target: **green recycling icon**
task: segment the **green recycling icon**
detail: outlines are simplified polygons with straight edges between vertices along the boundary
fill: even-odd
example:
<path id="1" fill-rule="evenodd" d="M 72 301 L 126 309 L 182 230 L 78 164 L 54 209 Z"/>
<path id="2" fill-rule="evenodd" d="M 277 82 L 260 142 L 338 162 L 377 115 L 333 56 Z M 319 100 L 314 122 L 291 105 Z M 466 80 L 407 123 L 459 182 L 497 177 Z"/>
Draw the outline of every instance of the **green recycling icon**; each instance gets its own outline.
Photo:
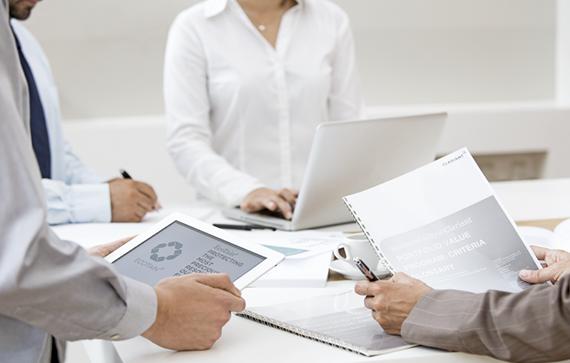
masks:
<path id="1" fill-rule="evenodd" d="M 176 258 L 182 254 L 182 250 L 183 244 L 177 241 L 173 241 L 168 243 L 161 243 L 156 246 L 151 250 L 151 254 L 150 259 L 154 261 L 159 262 L 166 260 L 172 260 Z M 168 255 L 161 255 L 159 252 L 163 249 L 170 247 L 172 252 L 172 253 Z"/>

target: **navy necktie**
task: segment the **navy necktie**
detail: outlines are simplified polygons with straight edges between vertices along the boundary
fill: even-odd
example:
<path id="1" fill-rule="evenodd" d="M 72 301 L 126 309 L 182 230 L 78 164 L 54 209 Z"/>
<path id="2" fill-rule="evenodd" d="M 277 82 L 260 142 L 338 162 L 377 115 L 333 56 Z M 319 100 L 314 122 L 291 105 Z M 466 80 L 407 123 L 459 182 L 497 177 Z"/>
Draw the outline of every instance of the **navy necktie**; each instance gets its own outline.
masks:
<path id="1" fill-rule="evenodd" d="M 46 121 L 44 110 L 33 74 L 29 65 L 22 51 L 18 38 L 14 33 L 17 48 L 21 65 L 27 81 L 29 93 L 30 109 L 30 124 L 32 144 L 36 158 L 38 162 L 42 178 L 51 178 L 51 158 L 50 145 Z"/>

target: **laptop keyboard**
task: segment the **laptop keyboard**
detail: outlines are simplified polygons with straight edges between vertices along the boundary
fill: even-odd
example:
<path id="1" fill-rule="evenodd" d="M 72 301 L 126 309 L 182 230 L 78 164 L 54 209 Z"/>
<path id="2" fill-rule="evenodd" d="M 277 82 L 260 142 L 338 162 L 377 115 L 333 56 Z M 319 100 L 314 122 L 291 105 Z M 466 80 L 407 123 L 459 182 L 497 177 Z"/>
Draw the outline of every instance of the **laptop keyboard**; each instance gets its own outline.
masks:
<path id="1" fill-rule="evenodd" d="M 254 213 L 254 214 L 281 219 L 285 219 L 280 212 L 276 211 L 272 211 L 265 209 L 262 210 Z M 236 209 L 240 209 L 239 205 Z"/>

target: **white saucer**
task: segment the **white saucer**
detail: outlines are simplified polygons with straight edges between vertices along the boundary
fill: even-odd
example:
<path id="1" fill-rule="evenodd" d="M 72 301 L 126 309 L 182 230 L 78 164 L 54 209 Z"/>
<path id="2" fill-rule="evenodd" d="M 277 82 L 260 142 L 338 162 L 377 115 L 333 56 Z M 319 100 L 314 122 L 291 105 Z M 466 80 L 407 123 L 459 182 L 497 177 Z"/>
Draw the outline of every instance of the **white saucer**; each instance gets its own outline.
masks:
<path id="1" fill-rule="evenodd" d="M 535 245 L 551 249 L 560 249 L 562 244 L 558 235 L 544 228 L 527 226 L 523 226 L 518 228 L 522 238 L 527 245 Z"/>
<path id="2" fill-rule="evenodd" d="M 347 262 L 340 260 L 333 260 L 330 265 L 330 270 L 340 274 L 346 278 L 352 280 L 364 280 L 365 278 L 360 271 L 359 271 L 354 267 Z"/>
<path id="3" fill-rule="evenodd" d="M 345 261 L 336 259 L 332 261 L 329 268 L 330 270 L 340 274 L 346 278 L 352 280 L 365 280 L 365 278 L 361 272 L 349 263 Z M 377 269 L 372 271 L 378 276 L 389 274 L 389 272 L 386 268 L 381 270 Z"/>
<path id="4" fill-rule="evenodd" d="M 555 233 L 559 239 L 560 241 L 560 248 L 566 250 L 566 251 L 570 251 L 570 219 L 569 219 L 560 223 L 555 229 Z"/>

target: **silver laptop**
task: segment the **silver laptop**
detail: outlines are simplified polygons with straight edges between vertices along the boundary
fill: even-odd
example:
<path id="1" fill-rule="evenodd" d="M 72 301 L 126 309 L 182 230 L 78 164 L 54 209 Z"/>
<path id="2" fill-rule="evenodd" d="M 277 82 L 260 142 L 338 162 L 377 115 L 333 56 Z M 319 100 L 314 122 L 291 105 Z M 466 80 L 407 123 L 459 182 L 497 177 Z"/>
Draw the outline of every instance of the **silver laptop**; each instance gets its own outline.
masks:
<path id="1" fill-rule="evenodd" d="M 342 201 L 342 197 L 364 190 L 410 171 L 434 160 L 439 140 L 447 117 L 445 113 L 414 116 L 372 119 L 368 120 L 323 123 L 318 126 L 314 138 L 306 170 L 292 219 L 288 220 L 265 213 L 246 213 L 237 208 L 226 209 L 222 213 L 229 218 L 252 224 L 273 227 L 278 229 L 291 231 L 353 222 L 352 216 Z"/>

